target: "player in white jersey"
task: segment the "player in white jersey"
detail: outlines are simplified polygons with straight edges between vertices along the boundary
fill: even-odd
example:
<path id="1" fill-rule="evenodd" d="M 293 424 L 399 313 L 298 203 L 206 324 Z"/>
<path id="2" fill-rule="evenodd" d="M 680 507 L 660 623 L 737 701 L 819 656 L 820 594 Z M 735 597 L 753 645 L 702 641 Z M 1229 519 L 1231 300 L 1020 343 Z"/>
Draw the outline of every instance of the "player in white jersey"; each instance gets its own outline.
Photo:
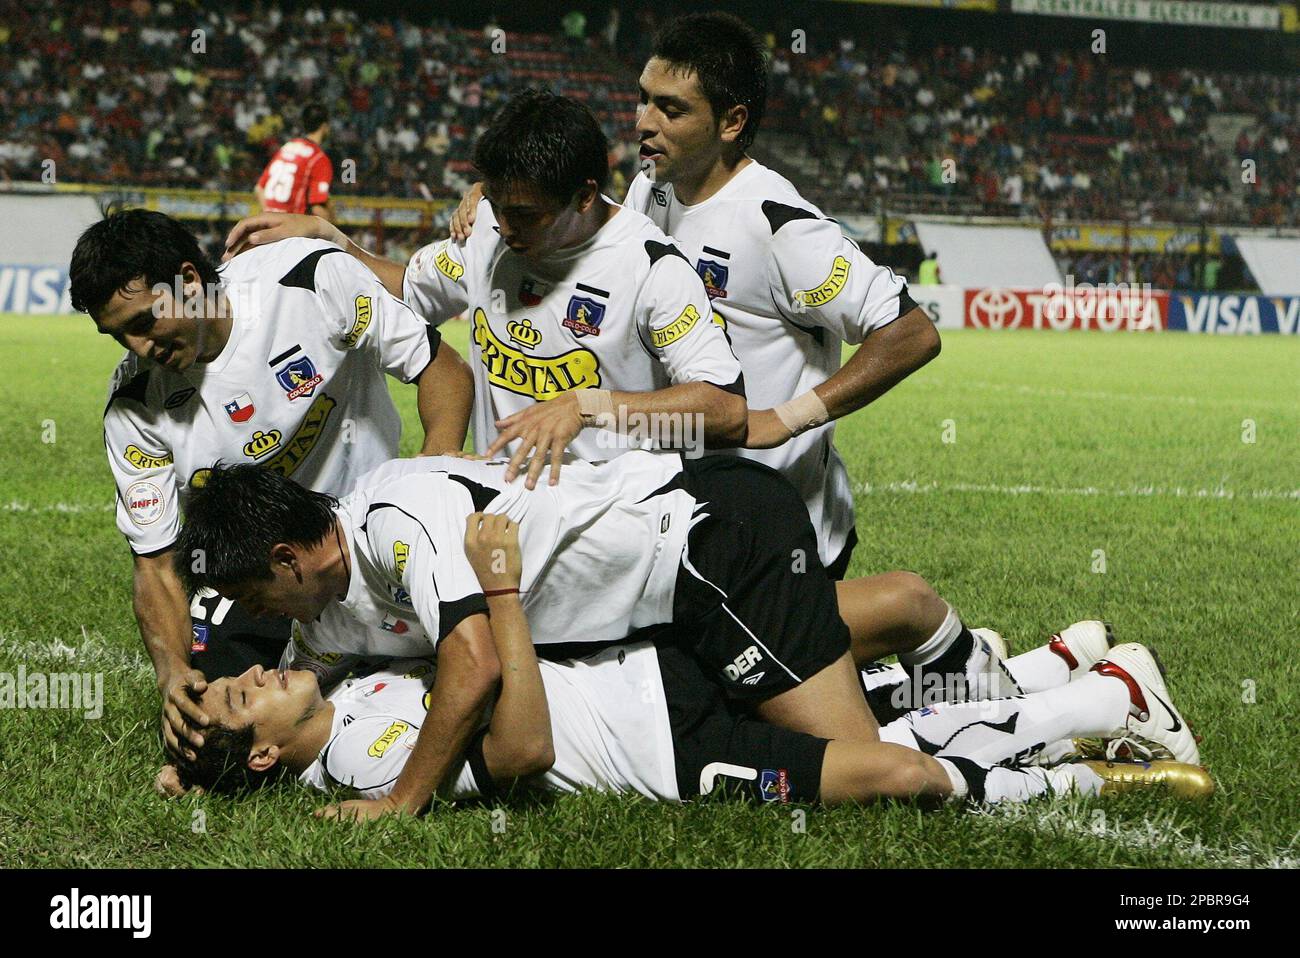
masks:
<path id="1" fill-rule="evenodd" d="M 173 567 L 181 505 L 215 461 L 255 463 L 327 493 L 343 493 L 364 473 L 396 454 L 401 422 L 387 391 L 386 374 L 417 385 L 427 453 L 461 448 L 468 419 L 469 371 L 437 332 L 385 290 L 373 274 L 329 244 L 306 239 L 248 252 L 216 270 L 205 260 L 192 233 L 164 214 L 128 209 L 89 227 L 77 244 L 70 271 L 73 303 L 130 351 L 116 369 L 104 418 L 106 453 L 117 488 L 117 524 L 134 554 L 134 610 L 164 698 L 164 731 L 171 749 L 186 730 L 181 714 L 202 722 L 180 686 L 244 671 L 252 661 L 274 665 L 288 636 L 288 620 L 257 622 L 244 610 L 215 594 L 197 598 L 192 609 Z"/>
<path id="2" fill-rule="evenodd" d="M 685 460 L 680 453 L 633 451 L 602 463 L 570 462 L 562 483 L 529 489 L 522 476 L 507 482 L 508 462 L 439 457 L 389 462 L 366 477 L 343 504 L 266 470 L 243 466 L 215 469 L 189 502 L 180 551 L 205 555 L 204 568 L 181 570 L 191 589 L 210 585 L 258 610 L 294 616 L 309 630 L 337 615 L 362 623 L 353 647 L 328 652 L 408 654 L 417 636 L 439 652 L 439 673 L 429 744 L 423 737 L 400 797 L 409 807 L 419 807 L 451 767 L 499 675 L 485 618 L 485 599 L 460 547 L 467 514 L 488 508 L 521 522 L 526 602 L 534 639 L 540 645 L 621 642 L 638 629 L 692 622 L 689 651 L 726 694 L 769 722 L 828 738 L 874 741 L 875 727 L 857 684 L 846 626 L 837 611 L 835 587 L 817 561 L 815 536 L 796 492 L 776 471 L 727 455 Z M 399 639 L 389 647 L 380 631 Z"/>
<path id="3" fill-rule="evenodd" d="M 710 308 L 705 287 L 693 267 L 649 219 L 600 195 L 608 179 L 607 143 L 594 116 L 580 103 L 550 94 L 525 92 L 509 100 L 475 144 L 474 161 L 486 179 L 485 227 L 466 245 L 442 241 L 419 250 L 405 266 L 368 255 L 327 222 L 310 217 L 252 217 L 235 227 L 230 242 L 261 242 L 303 233 L 328 237 L 371 266 L 387 285 L 433 323 L 465 312 L 472 325 L 471 363 L 476 381 L 473 431 L 477 452 L 491 455 L 508 448 L 513 472 L 527 462 L 531 486 L 548 460 L 555 483 L 565 448 L 587 460 L 605 459 L 655 436 L 676 447 L 729 447 L 745 441 L 746 404 L 740 366 Z"/>
<path id="4" fill-rule="evenodd" d="M 520 598 L 523 568 L 516 525 L 502 515 L 475 513 L 466 524 L 465 553 L 491 606 L 493 642 L 503 666 L 500 695 L 438 794 L 445 799 L 493 796 L 519 779 L 554 792 L 589 788 L 668 801 L 689 800 L 725 783 L 749 798 L 765 802 L 822 801 L 827 804 L 876 798 L 941 796 L 999 803 L 1076 790 L 1088 794 L 1128 784 L 1166 784 L 1180 794 L 1202 797 L 1214 788 L 1206 773 L 1190 764 L 1110 765 L 1100 762 L 1044 770 L 1026 763 L 1044 744 L 1127 729 L 1134 703 L 1152 691 L 1141 675 L 1107 660 L 1076 679 L 1019 699 L 913 711 L 882 730 L 881 743 L 826 741 L 734 715 L 691 659 L 675 643 L 633 642 L 562 662 L 538 661 Z M 415 747 L 430 708 L 437 665 L 433 659 L 392 660 L 374 671 L 344 681 L 325 699 L 308 671 L 253 669 L 236 679 L 213 683 L 203 703 L 221 728 L 184 772 L 195 785 L 232 788 L 265 784 L 287 769 L 304 785 L 324 790 L 342 785 L 374 803 L 387 803 Z"/>
<path id="5" fill-rule="evenodd" d="M 711 11 L 670 20 L 658 36 L 640 79 L 641 106 L 636 127 L 644 166 L 629 186 L 624 205 L 648 215 L 676 243 L 700 274 L 744 370 L 750 417 L 746 449 L 735 451 L 779 470 L 800 490 L 817 534 L 821 558 L 834 578 L 844 578 L 856 540 L 851 479 L 833 443 L 834 421 L 864 407 L 939 353 L 939 336 L 931 321 L 908 294 L 905 282 L 886 267 L 873 263 L 823 212 L 803 198 L 788 180 L 745 154 L 757 134 L 766 101 L 767 71 L 762 43 L 746 25 L 730 14 Z M 452 237 L 473 240 L 478 191 L 473 189 L 452 221 Z M 842 346 L 859 346 L 841 367 Z"/>

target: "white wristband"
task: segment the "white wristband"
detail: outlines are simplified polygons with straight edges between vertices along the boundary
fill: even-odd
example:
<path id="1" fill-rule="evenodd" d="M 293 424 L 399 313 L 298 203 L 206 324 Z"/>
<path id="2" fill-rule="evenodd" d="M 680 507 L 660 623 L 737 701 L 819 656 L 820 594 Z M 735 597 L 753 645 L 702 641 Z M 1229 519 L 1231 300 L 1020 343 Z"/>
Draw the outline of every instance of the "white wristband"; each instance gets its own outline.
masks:
<path id="1" fill-rule="evenodd" d="M 813 389 L 804 394 L 775 407 L 773 411 L 794 436 L 821 425 L 828 421 L 830 415 L 823 402 Z"/>
<path id="2" fill-rule="evenodd" d="M 610 390 L 583 388 L 575 391 L 583 424 L 586 427 L 614 429 L 617 421 Z"/>

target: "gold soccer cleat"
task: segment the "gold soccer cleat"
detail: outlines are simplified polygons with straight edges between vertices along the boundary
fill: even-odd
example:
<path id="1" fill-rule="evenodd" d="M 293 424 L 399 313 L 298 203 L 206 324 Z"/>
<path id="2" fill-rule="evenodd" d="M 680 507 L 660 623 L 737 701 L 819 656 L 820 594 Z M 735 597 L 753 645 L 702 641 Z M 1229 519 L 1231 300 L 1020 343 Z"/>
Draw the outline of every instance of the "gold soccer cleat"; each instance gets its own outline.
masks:
<path id="1" fill-rule="evenodd" d="M 1200 766 L 1175 761 L 1133 762 L 1112 762 L 1096 760 L 1084 760 L 1081 764 L 1086 765 L 1104 779 L 1100 794 L 1107 795 L 1153 787 L 1168 789 L 1174 797 L 1186 799 L 1204 799 L 1213 794 L 1215 785 L 1207 770 Z"/>

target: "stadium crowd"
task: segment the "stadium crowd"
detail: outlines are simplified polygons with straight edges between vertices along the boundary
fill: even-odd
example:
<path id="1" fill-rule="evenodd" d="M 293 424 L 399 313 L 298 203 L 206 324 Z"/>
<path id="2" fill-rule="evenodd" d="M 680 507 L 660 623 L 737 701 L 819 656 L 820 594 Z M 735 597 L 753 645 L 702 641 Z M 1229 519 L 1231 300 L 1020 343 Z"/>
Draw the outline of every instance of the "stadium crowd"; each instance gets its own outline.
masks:
<path id="1" fill-rule="evenodd" d="M 898 195 L 966 200 L 949 209 L 1009 214 L 1050 212 L 1054 218 L 1160 220 L 1267 225 L 1300 224 L 1300 77 L 1244 73 L 1153 70 L 1110 65 L 1089 52 L 1041 54 L 1029 49 L 1015 55 L 939 45 L 918 56 L 864 46 L 842 38 L 838 50 L 800 55 L 774 49 L 772 115 L 777 129 L 812 131 L 806 141 L 830 209 L 875 209 L 876 197 L 888 197 L 896 210 Z M 1253 160 L 1253 182 L 1243 182 L 1243 160 Z M 1229 125 L 1212 128 L 1216 115 Z M 944 174 L 947 159 L 956 178 Z"/>
<path id="2" fill-rule="evenodd" d="M 343 193 L 424 198 L 456 196 L 468 182 L 470 142 L 495 105 L 508 90 L 531 83 L 579 97 L 596 109 L 612 142 L 615 196 L 636 167 L 632 135 L 640 47 L 655 25 L 654 13 L 639 11 L 616 58 L 617 20 L 589 32 L 579 16 L 556 17 L 556 34 L 500 34 L 491 20 L 480 30 L 362 17 L 353 11 L 306 6 L 286 12 L 274 5 L 207 13 L 182 2 L 131 0 L 75 7 L 44 0 L 3 4 L 0 28 L 0 181 L 40 179 L 49 159 L 60 180 L 247 190 L 278 143 L 294 132 L 298 106 L 312 98 L 329 104 L 336 115 L 329 144 Z M 830 50 L 810 36 L 806 54 L 773 45 L 771 99 L 758 154 L 773 153 L 811 199 L 834 211 L 875 211 L 880 197 L 895 211 L 982 212 L 1039 217 L 1300 225 L 1300 77 L 1245 73 L 1152 70 L 1111 65 L 1089 53 L 1008 53 L 930 45 L 921 53 L 890 50 L 838 34 Z M 1253 160 L 1254 183 L 1242 183 L 1242 160 Z"/>

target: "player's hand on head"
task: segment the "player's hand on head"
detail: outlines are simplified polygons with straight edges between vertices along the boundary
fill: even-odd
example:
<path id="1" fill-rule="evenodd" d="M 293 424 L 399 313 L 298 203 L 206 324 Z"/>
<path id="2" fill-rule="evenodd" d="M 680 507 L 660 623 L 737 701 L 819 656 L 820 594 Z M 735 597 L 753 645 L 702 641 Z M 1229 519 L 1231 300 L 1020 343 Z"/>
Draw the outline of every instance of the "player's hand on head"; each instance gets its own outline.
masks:
<path id="1" fill-rule="evenodd" d="M 226 239 L 223 263 L 251 246 L 260 246 L 288 238 L 301 237 L 325 240 L 345 247 L 347 240 L 343 233 L 322 217 L 300 214 L 265 212 L 241 219 L 231 230 Z"/>
<path id="2" fill-rule="evenodd" d="M 169 755 L 185 755 L 193 759 L 193 749 L 203 745 L 202 729 L 208 725 L 209 718 L 195 699 L 206 691 L 207 684 L 202 672 L 194 669 L 185 669 L 170 675 L 161 687 L 163 703 L 162 729 L 165 747 Z M 182 753 L 182 742 L 185 749 Z"/>
<path id="3" fill-rule="evenodd" d="M 406 810 L 389 797 L 378 799 L 362 799 L 350 800 L 327 806 L 314 812 L 314 817 L 329 820 L 360 821 L 376 819 L 387 815 L 402 814 L 410 814 Z"/>
<path id="4" fill-rule="evenodd" d="M 496 422 L 498 436 L 485 453 L 490 460 L 517 439 L 521 440 L 507 467 L 505 479 L 509 483 L 526 468 L 527 474 L 526 488 L 533 489 L 549 458 L 549 485 L 558 483 L 564 451 L 584 427 L 576 395 L 572 391 L 562 393 L 554 399 L 537 404 Z"/>
<path id="5" fill-rule="evenodd" d="M 753 449 L 765 449 L 780 446 L 793 437 L 791 432 L 772 409 L 750 410 L 748 417 L 748 434 L 744 448 Z"/>
<path id="6" fill-rule="evenodd" d="M 464 543 L 466 554 L 484 592 L 519 588 L 522 574 L 522 562 L 518 536 L 519 526 L 505 515 L 476 512 L 468 516 Z"/>
<path id="7" fill-rule="evenodd" d="M 476 218 L 477 209 L 483 195 L 481 184 L 476 182 L 463 194 L 461 200 L 452 216 L 450 227 L 450 235 L 453 240 L 460 241 L 467 239 L 472 233 L 472 228 Z"/>

